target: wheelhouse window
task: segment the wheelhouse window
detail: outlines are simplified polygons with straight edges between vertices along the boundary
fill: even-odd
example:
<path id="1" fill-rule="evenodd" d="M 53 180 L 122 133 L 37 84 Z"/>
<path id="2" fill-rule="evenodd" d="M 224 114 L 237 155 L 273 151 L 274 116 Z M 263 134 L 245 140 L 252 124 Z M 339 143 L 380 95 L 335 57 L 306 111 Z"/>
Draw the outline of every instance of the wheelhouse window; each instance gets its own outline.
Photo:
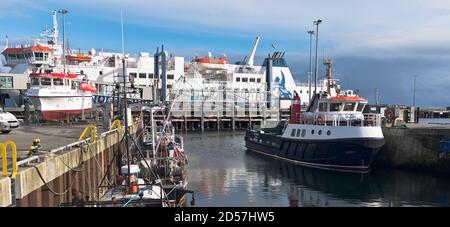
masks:
<path id="1" fill-rule="evenodd" d="M 153 77 L 153 73 L 149 73 L 148 76 L 148 78 L 152 79 Z"/>
<path id="2" fill-rule="evenodd" d="M 167 77 L 167 79 L 174 79 L 174 74 L 168 74 Z"/>
<path id="3" fill-rule="evenodd" d="M 352 102 L 346 102 L 344 105 L 344 111 L 354 111 L 355 109 L 356 103 Z"/>
<path id="4" fill-rule="evenodd" d="M 236 77 L 236 82 L 240 82 L 241 80 L 241 78 L 240 77 Z"/>
<path id="5" fill-rule="evenodd" d="M 250 82 L 255 82 L 255 78 L 250 78 Z"/>
<path id="6" fill-rule="evenodd" d="M 71 89 L 73 90 L 77 90 L 77 82 L 73 81 L 72 81 L 71 85 Z"/>
<path id="7" fill-rule="evenodd" d="M 31 85 L 34 86 L 39 86 L 40 85 L 39 80 L 39 78 L 31 78 Z"/>
<path id="8" fill-rule="evenodd" d="M 319 104 L 319 112 L 327 112 L 328 104 L 329 103 L 321 102 Z"/>
<path id="9" fill-rule="evenodd" d="M 53 85 L 58 86 L 63 86 L 64 85 L 63 80 L 62 78 L 53 78 Z"/>
<path id="10" fill-rule="evenodd" d="M 261 81 L 261 79 L 259 78 L 257 78 L 257 83 L 260 83 Z"/>
<path id="11" fill-rule="evenodd" d="M 332 112 L 336 112 L 341 110 L 342 104 L 343 103 L 330 103 L 330 111 Z"/>
<path id="12" fill-rule="evenodd" d="M 359 103 L 357 107 L 357 111 L 359 112 L 363 111 L 364 108 L 366 104 L 364 103 Z"/>
<path id="13" fill-rule="evenodd" d="M 146 79 L 147 77 L 146 73 L 139 73 L 139 78 Z M 130 73 L 130 75 L 131 75 L 131 74 Z"/>
<path id="14" fill-rule="evenodd" d="M 52 85 L 51 78 L 41 78 L 41 85 L 44 86 L 48 86 Z"/>
<path id="15" fill-rule="evenodd" d="M 242 82 L 248 82 L 248 78 L 244 77 L 242 78 Z"/>
<path id="16" fill-rule="evenodd" d="M 41 52 L 34 52 L 34 56 L 36 61 L 43 61 L 44 59 L 44 54 Z"/>

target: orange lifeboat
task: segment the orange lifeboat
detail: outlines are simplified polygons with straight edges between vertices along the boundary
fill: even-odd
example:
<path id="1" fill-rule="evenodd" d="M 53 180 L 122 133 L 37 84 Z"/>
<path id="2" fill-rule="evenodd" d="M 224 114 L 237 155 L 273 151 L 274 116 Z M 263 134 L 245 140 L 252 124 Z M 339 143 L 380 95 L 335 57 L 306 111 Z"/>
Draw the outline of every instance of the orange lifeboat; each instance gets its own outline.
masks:
<path id="1" fill-rule="evenodd" d="M 86 55 L 82 53 L 79 53 L 75 55 L 66 55 L 66 60 L 71 61 L 75 61 L 80 62 L 87 61 L 87 62 L 92 60 L 92 57 L 88 55 Z"/>
<path id="2" fill-rule="evenodd" d="M 90 92 L 95 93 L 97 91 L 94 84 L 86 82 L 81 82 L 80 85 L 80 90 L 81 90 L 85 92 Z"/>
<path id="3" fill-rule="evenodd" d="M 226 64 L 228 63 L 227 58 L 223 57 L 217 58 L 213 58 L 205 57 L 203 58 L 197 58 L 193 61 L 200 63 L 218 64 Z"/>

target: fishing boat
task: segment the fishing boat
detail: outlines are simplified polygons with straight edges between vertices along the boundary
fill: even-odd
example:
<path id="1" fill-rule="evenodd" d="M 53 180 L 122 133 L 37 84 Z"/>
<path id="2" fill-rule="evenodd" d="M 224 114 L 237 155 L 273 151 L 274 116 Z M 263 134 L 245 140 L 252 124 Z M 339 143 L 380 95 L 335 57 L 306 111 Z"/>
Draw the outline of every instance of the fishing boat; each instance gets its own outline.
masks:
<path id="1" fill-rule="evenodd" d="M 38 112 L 42 120 L 47 120 L 51 121 L 62 120 L 78 117 L 83 113 L 89 113 L 92 109 L 92 94 L 96 92 L 95 86 L 86 81 L 78 81 L 78 74 L 66 73 L 60 73 L 52 72 L 50 73 L 40 72 L 38 73 L 31 73 L 29 77 L 31 86 L 27 93 L 28 96 Z"/>
<path id="2" fill-rule="evenodd" d="M 369 171 L 372 164 L 384 144 L 384 139 L 381 127 L 381 118 L 379 114 L 364 114 L 363 111 L 368 101 L 352 90 L 340 91 L 329 86 L 327 91 L 322 91 L 313 96 L 311 103 L 305 112 L 301 112 L 300 98 L 296 92 L 292 101 L 290 122 L 280 121 L 276 127 L 255 129 L 248 129 L 245 136 L 245 144 L 248 150 L 300 164 L 319 168 L 363 172 Z M 331 78 L 330 68 L 327 66 L 327 77 L 329 82 Z"/>
<path id="3" fill-rule="evenodd" d="M 185 200 L 184 195 L 187 193 L 194 193 L 187 189 L 188 179 L 185 168 L 188 163 L 187 155 L 184 150 L 183 137 L 175 133 L 175 129 L 167 117 L 167 112 L 165 107 L 155 106 L 153 107 L 143 107 L 144 117 L 144 122 L 145 126 L 141 148 L 146 157 L 142 162 L 142 164 L 149 163 L 149 165 L 143 165 L 150 178 L 159 177 L 163 183 L 164 190 L 168 197 L 169 201 L 177 201 L 178 206 L 183 205 Z M 157 116 L 162 116 L 162 119 L 156 120 Z M 150 173 L 154 173 L 153 177 Z"/>

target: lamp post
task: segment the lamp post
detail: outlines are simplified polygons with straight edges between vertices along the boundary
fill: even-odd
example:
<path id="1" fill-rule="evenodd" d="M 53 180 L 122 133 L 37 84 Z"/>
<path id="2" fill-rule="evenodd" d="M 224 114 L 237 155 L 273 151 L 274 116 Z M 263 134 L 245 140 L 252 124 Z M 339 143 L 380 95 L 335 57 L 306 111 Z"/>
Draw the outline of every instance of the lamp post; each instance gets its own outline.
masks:
<path id="1" fill-rule="evenodd" d="M 417 106 L 416 105 L 416 81 L 417 75 L 414 75 L 413 88 L 413 107 Z"/>
<path id="2" fill-rule="evenodd" d="M 316 42 L 315 57 L 316 55 L 315 62 L 315 70 L 314 75 L 315 85 L 314 94 L 318 93 L 317 92 L 317 80 L 318 62 L 318 46 L 319 28 L 319 24 L 323 23 L 322 22 L 322 20 L 320 19 L 316 21 L 314 21 L 314 25 L 316 25 Z"/>
<path id="3" fill-rule="evenodd" d="M 315 32 L 311 30 L 306 32 L 310 35 L 310 41 L 309 58 L 309 68 L 308 75 L 309 93 L 309 103 L 311 100 L 311 86 L 312 80 L 311 82 L 312 72 L 312 37 L 315 33 Z"/>
<path id="4" fill-rule="evenodd" d="M 63 36 L 63 48 L 62 53 L 63 57 L 62 55 L 64 66 L 64 75 L 66 72 L 66 67 L 65 50 L 65 28 L 64 15 L 68 13 L 68 11 L 64 9 L 61 9 L 57 12 L 60 13 L 62 16 L 62 20 Z"/>

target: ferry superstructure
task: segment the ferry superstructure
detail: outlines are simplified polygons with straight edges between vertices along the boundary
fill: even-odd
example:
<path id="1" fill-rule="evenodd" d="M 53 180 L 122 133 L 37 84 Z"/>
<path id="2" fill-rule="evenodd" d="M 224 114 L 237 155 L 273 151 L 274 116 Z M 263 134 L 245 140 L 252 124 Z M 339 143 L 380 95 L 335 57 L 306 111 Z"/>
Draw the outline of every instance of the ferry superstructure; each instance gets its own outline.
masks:
<path id="1" fill-rule="evenodd" d="M 214 103 L 214 95 L 208 92 L 221 90 L 233 95 L 228 98 L 241 106 L 266 106 L 266 108 L 288 108 L 290 104 L 280 103 L 282 99 L 292 99 L 294 90 L 299 91 L 303 105 L 307 105 L 309 101 L 308 85 L 304 84 L 297 86 L 284 57 L 284 52 L 274 52 L 265 59 L 262 65 L 254 65 L 254 59 L 259 39 L 258 36 L 249 54 L 243 61 L 232 64 L 224 57 L 215 59 L 210 56 L 203 58 L 196 58 L 191 62 L 185 62 L 184 57 L 173 56 L 165 51 L 167 58 L 164 63 L 160 59 L 155 63 L 155 57 L 145 52 L 141 52 L 136 57 L 126 54 L 126 78 L 135 85 L 138 91 L 134 98 L 146 100 L 152 100 L 156 99 L 155 95 L 161 94 L 161 90 L 168 89 L 168 99 L 189 100 L 193 103 L 201 97 L 206 97 Z M 106 102 L 114 89 L 116 83 L 123 79 L 122 53 L 100 51 L 93 49 L 83 52 L 79 50 L 63 51 L 58 38 L 59 33 L 56 12 L 52 10 L 53 26 L 51 30 L 44 31 L 40 39 L 35 39 L 27 44 L 7 46 L 2 52 L 5 58 L 5 65 L 11 68 L 10 73 L 28 75 L 39 72 L 48 73 L 67 71 L 69 73 L 81 75 L 95 84 L 96 92 L 93 96 L 93 103 L 99 103 Z M 161 70 L 163 63 L 166 69 L 166 77 L 162 79 L 162 70 L 154 71 L 157 64 Z M 320 82 L 318 88 L 320 90 L 326 90 L 326 82 Z M 19 97 L 19 91 L 9 91 L 11 97 Z M 162 80 L 166 80 L 164 89 Z M 63 63 L 64 59 L 66 63 L 65 69 Z M 181 92 L 183 95 L 173 95 Z M 176 83 L 182 79 L 183 83 Z M 203 92 L 203 95 L 196 94 Z M 194 90 L 194 94 L 190 93 Z"/>

